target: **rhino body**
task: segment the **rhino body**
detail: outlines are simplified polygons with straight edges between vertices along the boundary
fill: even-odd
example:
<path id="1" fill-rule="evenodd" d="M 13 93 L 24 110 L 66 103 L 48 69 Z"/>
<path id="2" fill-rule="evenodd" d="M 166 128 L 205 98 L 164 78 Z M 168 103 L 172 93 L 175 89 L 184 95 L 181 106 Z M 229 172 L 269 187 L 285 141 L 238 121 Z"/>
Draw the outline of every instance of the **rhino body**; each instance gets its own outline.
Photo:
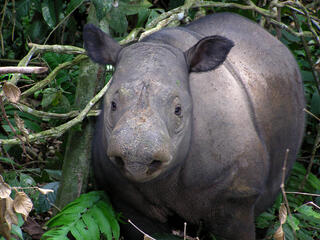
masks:
<path id="1" fill-rule="evenodd" d="M 283 165 L 288 148 L 287 175 L 294 162 L 302 140 L 304 128 L 304 98 L 302 81 L 296 61 L 284 45 L 256 24 L 240 16 L 229 13 L 219 13 L 204 17 L 183 27 L 170 28 L 159 31 L 130 46 L 120 47 L 116 42 L 92 25 L 87 25 L 84 30 L 84 42 L 89 56 L 98 63 L 116 65 L 113 80 L 103 102 L 103 111 L 97 123 L 93 146 L 93 162 L 94 172 L 99 186 L 108 192 L 116 209 L 147 233 L 170 231 L 170 222 L 177 218 L 193 224 L 203 223 L 205 228 L 224 239 L 255 240 L 254 218 L 273 204 L 280 188 Z M 142 239 L 142 235 L 129 225 L 124 225 L 125 239 Z"/>

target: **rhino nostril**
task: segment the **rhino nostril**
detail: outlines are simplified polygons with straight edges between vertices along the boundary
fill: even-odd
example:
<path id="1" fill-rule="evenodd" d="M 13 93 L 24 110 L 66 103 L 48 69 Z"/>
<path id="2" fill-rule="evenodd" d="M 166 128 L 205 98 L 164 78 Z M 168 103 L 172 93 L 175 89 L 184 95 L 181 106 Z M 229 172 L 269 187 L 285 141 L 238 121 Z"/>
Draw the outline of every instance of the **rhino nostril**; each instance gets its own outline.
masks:
<path id="1" fill-rule="evenodd" d="M 150 175 L 159 169 L 162 164 L 163 163 L 159 160 L 154 160 L 149 164 L 147 174 Z"/>
<path id="2" fill-rule="evenodd" d="M 124 163 L 123 159 L 120 157 L 114 157 L 114 161 L 116 164 L 117 165 L 120 167 L 124 167 L 125 164 Z"/>

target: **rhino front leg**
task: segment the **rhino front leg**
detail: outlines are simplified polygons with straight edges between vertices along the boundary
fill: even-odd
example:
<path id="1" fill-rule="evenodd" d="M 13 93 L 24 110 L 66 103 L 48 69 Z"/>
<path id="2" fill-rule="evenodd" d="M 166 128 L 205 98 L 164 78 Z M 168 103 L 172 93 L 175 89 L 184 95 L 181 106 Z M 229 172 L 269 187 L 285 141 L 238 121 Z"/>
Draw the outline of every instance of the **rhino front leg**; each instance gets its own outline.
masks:
<path id="1" fill-rule="evenodd" d="M 151 236 L 154 234 L 163 233 L 170 233 L 170 229 L 167 223 L 158 221 L 149 217 L 148 217 L 128 204 L 118 201 L 114 203 L 114 204 L 118 212 L 122 213 L 126 221 L 130 219 L 131 222 L 135 225 L 142 231 L 147 234 Z M 125 240 L 136 240 L 143 239 L 143 234 L 136 228 L 131 224 L 129 222 L 121 224 L 121 236 L 123 236 Z M 146 209 L 150 209 L 150 207 L 145 205 Z"/>
<path id="2" fill-rule="evenodd" d="M 213 219 L 209 221 L 214 223 L 210 228 L 213 233 L 218 236 L 224 236 L 220 239 L 231 240 L 255 240 L 255 234 L 254 211 L 254 201 L 247 199 L 240 199 L 242 200 L 232 199 L 234 200 L 229 200 L 219 207 L 215 207 Z"/>

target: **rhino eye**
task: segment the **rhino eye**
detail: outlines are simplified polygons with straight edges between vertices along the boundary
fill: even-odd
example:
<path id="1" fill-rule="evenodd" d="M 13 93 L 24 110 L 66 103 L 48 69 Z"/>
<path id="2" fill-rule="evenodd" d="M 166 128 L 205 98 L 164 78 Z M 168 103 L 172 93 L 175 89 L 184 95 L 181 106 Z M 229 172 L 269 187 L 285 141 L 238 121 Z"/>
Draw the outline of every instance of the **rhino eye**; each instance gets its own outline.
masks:
<path id="1" fill-rule="evenodd" d="M 180 107 L 179 105 L 175 107 L 175 115 L 180 116 L 181 116 L 182 110 L 181 105 Z"/>
<path id="2" fill-rule="evenodd" d="M 116 111 L 117 107 L 117 105 L 113 100 L 111 103 L 111 109 L 112 111 Z"/>

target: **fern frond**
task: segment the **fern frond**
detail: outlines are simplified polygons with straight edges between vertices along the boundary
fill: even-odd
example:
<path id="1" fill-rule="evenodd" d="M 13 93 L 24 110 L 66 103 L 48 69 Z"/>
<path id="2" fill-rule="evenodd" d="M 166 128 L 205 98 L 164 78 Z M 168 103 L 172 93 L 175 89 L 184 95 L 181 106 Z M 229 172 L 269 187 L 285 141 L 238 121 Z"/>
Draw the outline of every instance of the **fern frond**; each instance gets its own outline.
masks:
<path id="1" fill-rule="evenodd" d="M 108 240 L 119 239 L 120 235 L 120 228 L 114 212 L 105 194 L 97 191 L 81 195 L 79 198 L 69 204 L 58 214 L 49 221 L 48 221 L 47 225 L 49 229 L 42 237 L 42 239 L 68 239 L 67 235 L 70 234 L 76 239 L 84 239 L 93 240 L 100 239 L 101 233 Z"/>

